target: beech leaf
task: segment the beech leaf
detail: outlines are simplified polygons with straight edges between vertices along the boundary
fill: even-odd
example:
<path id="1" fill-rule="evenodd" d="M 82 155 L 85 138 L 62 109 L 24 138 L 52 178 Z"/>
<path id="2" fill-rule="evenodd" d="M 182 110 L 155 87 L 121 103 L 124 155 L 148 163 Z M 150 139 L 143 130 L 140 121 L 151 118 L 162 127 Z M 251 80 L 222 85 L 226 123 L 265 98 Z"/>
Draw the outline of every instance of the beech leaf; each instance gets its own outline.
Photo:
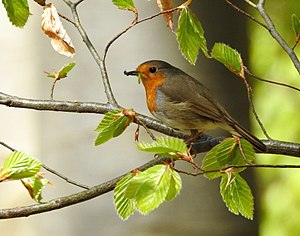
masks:
<path id="1" fill-rule="evenodd" d="M 292 17 L 292 26 L 295 33 L 296 37 L 300 36 L 300 21 L 298 17 L 296 16 L 298 15 L 293 14 Z"/>
<path id="2" fill-rule="evenodd" d="M 252 146 L 248 141 L 244 139 L 240 139 L 239 141 L 235 138 L 225 138 L 222 142 L 211 149 L 207 154 L 203 160 L 202 167 L 205 171 L 216 171 L 214 172 L 206 173 L 205 176 L 210 179 L 218 178 L 218 177 L 222 176 L 222 169 L 223 169 L 229 166 L 236 165 L 246 165 L 254 161 L 255 154 L 254 150 Z M 237 172 L 241 172 L 246 168 L 237 168 L 230 171 Z"/>
<path id="3" fill-rule="evenodd" d="M 59 80 L 63 78 L 66 78 L 68 74 L 74 67 L 76 63 L 74 62 L 72 62 L 67 65 L 64 65 L 57 73 L 54 69 L 52 73 L 46 72 L 45 72 L 47 75 L 47 77 L 54 78 L 57 80 Z"/>
<path id="4" fill-rule="evenodd" d="M 97 146 L 106 142 L 112 138 L 116 137 L 123 133 L 123 132 L 129 125 L 133 120 L 135 116 L 135 112 L 131 109 L 123 109 L 121 110 L 114 110 L 107 113 L 105 115 L 98 126 L 95 130 L 95 131 L 99 132 L 99 134 L 96 139 L 95 141 L 95 145 Z"/>
<path id="5" fill-rule="evenodd" d="M 61 54 L 69 57 L 73 57 L 75 54 L 75 48 L 62 23 L 60 20 L 58 13 L 55 7 L 51 2 L 44 7 L 44 11 L 42 15 L 42 20 L 41 25 L 42 29 L 46 35 L 50 38 L 51 38 L 51 43 L 54 50 Z"/>
<path id="6" fill-rule="evenodd" d="M 200 22 L 195 14 L 187 7 L 182 7 L 178 22 L 178 27 L 176 31 L 177 39 L 180 49 L 185 58 L 192 64 L 195 64 L 200 48 L 205 56 L 209 57 L 206 41 L 204 35 L 204 31 Z"/>
<path id="7" fill-rule="evenodd" d="M 123 10 L 127 10 L 131 11 L 135 13 L 137 13 L 137 11 L 132 0 L 113 0 L 113 2 L 119 9 Z"/>
<path id="8" fill-rule="evenodd" d="M 237 75 L 242 78 L 246 77 L 245 76 L 244 74 L 243 63 L 241 56 L 236 50 L 225 44 L 221 43 L 215 43 L 213 47 L 212 52 L 211 54 L 213 58 L 217 60 L 227 67 L 229 70 Z"/>
<path id="9" fill-rule="evenodd" d="M 22 184 L 25 186 L 29 193 L 32 198 L 33 199 L 37 202 L 42 203 L 42 190 L 45 185 L 51 185 L 50 181 L 46 179 L 39 175 L 35 175 L 35 176 L 29 178 L 25 178 L 21 179 Z"/>
<path id="10" fill-rule="evenodd" d="M 31 177 L 38 173 L 42 165 L 39 161 L 33 158 L 27 154 L 22 152 L 15 151 L 6 158 L 4 162 L 3 166 L 0 172 L 0 182 L 1 182 L 5 180 L 19 180 L 23 178 Z"/>
<path id="11" fill-rule="evenodd" d="M 18 27 L 23 27 L 26 23 L 28 19 L 30 12 L 29 13 L 29 8 L 27 0 L 2 0 L 2 2 L 6 10 L 7 14 L 8 17 L 12 24 Z"/>
<path id="12" fill-rule="evenodd" d="M 240 214 L 244 216 L 245 218 L 249 219 L 253 219 L 254 207 L 254 199 L 250 188 L 245 180 L 237 173 L 229 173 L 222 175 L 222 179 L 220 185 L 220 192 L 224 202 L 229 210 L 236 215 Z"/>
<path id="13" fill-rule="evenodd" d="M 173 171 L 169 165 L 159 164 L 161 165 L 156 165 L 140 173 L 132 178 L 129 183 L 125 193 L 126 197 L 135 201 L 137 209 L 143 214 L 147 214 L 155 209 L 164 201 L 173 199 L 178 193 L 180 189 L 181 185 L 180 177 L 178 180 L 178 176 L 174 176 Z"/>
<path id="14" fill-rule="evenodd" d="M 122 219 L 122 220 L 126 220 L 129 216 L 133 214 L 136 209 L 136 205 L 134 200 L 132 199 L 130 199 L 125 196 L 125 192 L 130 181 L 133 177 L 133 174 L 131 173 L 127 175 L 117 183 L 115 188 L 114 191 L 114 204 L 118 214 Z"/>
<path id="15" fill-rule="evenodd" d="M 188 148 L 186 144 L 180 139 L 171 137 L 160 137 L 155 141 L 151 143 L 145 142 L 137 142 L 137 146 L 139 150 L 146 152 L 149 152 L 162 155 L 166 157 L 174 158 L 178 158 L 184 156 L 188 156 L 189 154 Z"/>

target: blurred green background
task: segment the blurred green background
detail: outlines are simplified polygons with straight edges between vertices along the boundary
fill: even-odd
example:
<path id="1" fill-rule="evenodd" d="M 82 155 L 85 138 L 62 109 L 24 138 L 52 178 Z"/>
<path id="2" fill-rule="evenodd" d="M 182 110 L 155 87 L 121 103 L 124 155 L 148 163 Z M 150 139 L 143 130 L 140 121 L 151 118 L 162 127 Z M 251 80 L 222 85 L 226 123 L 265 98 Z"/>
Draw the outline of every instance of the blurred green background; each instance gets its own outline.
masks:
<path id="1" fill-rule="evenodd" d="M 259 169 L 257 172 L 258 177 L 257 181 L 261 198 L 259 203 L 260 207 L 260 235 L 264 236 L 269 235 L 275 236 L 284 235 L 300 235 L 300 173 L 299 169 Z M 278 86 L 260 82 L 255 82 L 254 98 L 257 111 L 269 134 L 273 139 L 277 139 L 285 141 L 300 142 L 300 127 L 299 112 L 300 98 L 299 93 L 290 89 Z M 250 67 L 253 73 L 265 79 L 285 83 L 300 88 L 300 77 L 293 65 L 290 59 L 276 41 L 269 35 L 268 31 L 249 21 Z M 294 0 L 284 1 L 280 0 L 267 1 L 266 9 L 276 26 L 277 30 L 291 47 L 295 42 L 295 34 L 292 28 L 291 15 L 295 14 L 300 18 L 300 0 Z M 287 164 L 300 164 L 299 158 L 265 155 L 260 155 L 257 159 L 258 163 Z M 300 45 L 295 50 L 296 54 L 300 56 Z M 258 20 L 260 19 L 256 12 L 252 12 Z M 257 127 L 256 134 L 262 134 Z M 253 118 L 252 125 L 256 122 Z"/>

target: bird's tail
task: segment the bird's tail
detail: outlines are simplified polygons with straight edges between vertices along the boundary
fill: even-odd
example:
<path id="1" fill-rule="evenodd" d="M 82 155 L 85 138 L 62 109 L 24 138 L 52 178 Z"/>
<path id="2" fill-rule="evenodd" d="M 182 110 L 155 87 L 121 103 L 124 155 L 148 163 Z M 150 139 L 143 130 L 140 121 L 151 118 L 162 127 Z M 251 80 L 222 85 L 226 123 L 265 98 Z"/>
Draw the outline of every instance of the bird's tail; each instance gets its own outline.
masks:
<path id="1" fill-rule="evenodd" d="M 237 124 L 234 124 L 233 127 L 236 133 L 237 133 L 243 138 L 250 142 L 254 147 L 257 151 L 264 152 L 266 150 L 266 146 L 256 137 L 249 132 L 249 131 Z"/>

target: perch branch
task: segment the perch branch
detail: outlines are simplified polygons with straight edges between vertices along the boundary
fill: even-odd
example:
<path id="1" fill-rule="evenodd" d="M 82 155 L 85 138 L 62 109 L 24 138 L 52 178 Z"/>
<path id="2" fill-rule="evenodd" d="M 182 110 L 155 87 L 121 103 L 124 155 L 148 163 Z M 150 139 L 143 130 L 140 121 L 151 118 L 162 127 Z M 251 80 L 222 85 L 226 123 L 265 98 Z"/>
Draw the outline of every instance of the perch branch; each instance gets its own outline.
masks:
<path id="1" fill-rule="evenodd" d="M 76 113 L 83 113 L 104 114 L 112 110 L 121 108 L 118 106 L 113 106 L 109 104 L 106 104 L 94 102 L 83 102 L 48 100 L 39 100 L 22 98 L 10 95 L 0 92 L 0 105 L 5 105 L 11 107 L 23 108 L 36 110 L 47 111 L 69 112 Z M 264 153 L 276 154 L 280 154 L 298 157 L 300 157 L 300 144 L 280 141 L 272 140 L 265 141 L 264 139 L 263 143 L 267 146 L 267 151 Z M 137 114 L 138 119 L 149 128 L 165 134 L 171 136 L 182 138 L 186 137 L 186 136 L 168 127 L 160 122 L 156 120 L 141 114 Z M 202 135 L 200 140 L 193 144 L 193 149 L 195 153 L 205 152 L 210 150 L 214 146 L 218 144 L 224 138 L 220 137 L 214 138 L 206 135 Z"/>

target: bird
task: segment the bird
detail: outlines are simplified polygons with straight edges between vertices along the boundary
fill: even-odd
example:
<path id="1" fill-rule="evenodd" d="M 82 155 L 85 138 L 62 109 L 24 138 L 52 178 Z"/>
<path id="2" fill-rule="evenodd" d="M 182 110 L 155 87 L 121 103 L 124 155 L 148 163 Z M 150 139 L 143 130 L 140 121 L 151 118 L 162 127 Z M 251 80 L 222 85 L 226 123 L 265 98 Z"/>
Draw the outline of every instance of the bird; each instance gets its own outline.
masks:
<path id="1" fill-rule="evenodd" d="M 251 143 L 256 150 L 263 152 L 266 148 L 262 142 L 239 124 L 220 104 L 217 100 L 214 94 L 197 79 L 193 77 L 176 67 L 164 61 L 158 60 L 150 60 L 140 64 L 134 71 L 124 71 L 125 76 L 138 76 L 141 80 L 146 92 L 146 102 L 149 110 L 152 115 L 166 125 L 182 132 L 186 134 L 190 133 L 192 137 L 212 129 L 220 128 L 230 133 L 236 137 L 242 137 Z"/>

